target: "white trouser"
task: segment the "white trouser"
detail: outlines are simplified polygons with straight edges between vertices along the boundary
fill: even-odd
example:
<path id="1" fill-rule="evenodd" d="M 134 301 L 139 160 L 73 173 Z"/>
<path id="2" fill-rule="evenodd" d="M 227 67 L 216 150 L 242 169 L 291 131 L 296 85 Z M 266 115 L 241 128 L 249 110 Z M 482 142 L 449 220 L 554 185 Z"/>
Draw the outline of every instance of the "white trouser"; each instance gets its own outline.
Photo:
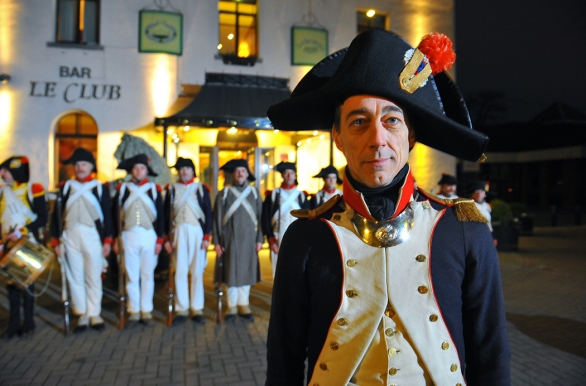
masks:
<path id="1" fill-rule="evenodd" d="M 103 264 L 102 251 L 102 243 L 96 228 L 82 224 L 78 224 L 63 231 L 63 245 L 69 267 L 66 271 L 74 313 L 79 315 L 96 316 L 100 315 L 101 311 L 102 291 L 102 279 L 101 279 Z"/>
<path id="2" fill-rule="evenodd" d="M 143 312 L 151 312 L 153 309 L 154 285 L 154 273 L 157 263 L 157 256 L 155 253 L 155 249 L 157 238 L 156 232 L 152 229 L 147 229 L 140 226 L 135 226 L 130 230 L 122 232 L 122 237 L 124 248 L 124 258 L 127 277 L 128 312 L 132 313 Z"/>
<path id="3" fill-rule="evenodd" d="M 228 301 L 228 307 L 231 308 L 238 306 L 249 306 L 250 285 L 244 285 L 246 286 L 234 287 L 228 287 L 227 293 Z"/>
<path id="4" fill-rule="evenodd" d="M 203 275 L 207 262 L 206 250 L 202 250 L 201 246 L 203 239 L 203 231 L 200 225 L 194 225 L 187 223 L 176 226 L 174 234 L 175 262 L 175 310 L 179 312 L 190 309 L 195 310 L 202 310 L 204 306 L 204 296 Z M 191 287 L 188 286 L 188 274 L 191 274 Z"/>

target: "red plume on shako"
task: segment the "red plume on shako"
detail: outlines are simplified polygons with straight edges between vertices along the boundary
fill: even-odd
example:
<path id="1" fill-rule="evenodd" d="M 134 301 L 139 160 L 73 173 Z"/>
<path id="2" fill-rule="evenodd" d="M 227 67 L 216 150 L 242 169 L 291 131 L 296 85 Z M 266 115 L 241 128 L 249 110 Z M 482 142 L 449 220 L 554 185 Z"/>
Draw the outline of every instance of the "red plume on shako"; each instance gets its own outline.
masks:
<path id="1" fill-rule="evenodd" d="M 444 34 L 434 32 L 425 36 L 417 47 L 426 57 L 429 61 L 432 70 L 432 74 L 435 75 L 441 72 L 449 70 L 452 66 L 456 59 L 456 53 L 452 50 L 453 45 L 452 41 Z"/>

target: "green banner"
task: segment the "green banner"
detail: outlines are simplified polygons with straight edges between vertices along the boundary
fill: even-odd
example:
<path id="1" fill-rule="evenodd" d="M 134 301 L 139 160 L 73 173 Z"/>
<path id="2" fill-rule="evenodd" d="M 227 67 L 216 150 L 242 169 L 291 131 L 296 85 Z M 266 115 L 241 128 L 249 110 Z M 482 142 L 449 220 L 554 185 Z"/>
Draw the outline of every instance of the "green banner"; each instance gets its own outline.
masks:
<path id="1" fill-rule="evenodd" d="M 144 10 L 139 12 L 139 52 L 162 53 L 166 53 L 178 55 L 182 55 L 182 14 L 160 11 L 148 10 Z"/>
<path id="2" fill-rule="evenodd" d="M 304 27 L 292 27 L 291 32 L 291 65 L 314 65 L 327 56 L 328 52 L 328 31 L 324 29 L 320 29 Z"/>

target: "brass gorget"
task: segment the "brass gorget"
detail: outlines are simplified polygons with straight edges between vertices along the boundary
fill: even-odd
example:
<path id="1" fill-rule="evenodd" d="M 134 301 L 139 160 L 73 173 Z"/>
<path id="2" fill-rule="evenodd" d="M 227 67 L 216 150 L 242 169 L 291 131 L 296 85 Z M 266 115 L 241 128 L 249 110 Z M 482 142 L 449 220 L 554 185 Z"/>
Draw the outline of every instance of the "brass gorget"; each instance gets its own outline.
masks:
<path id="1" fill-rule="evenodd" d="M 414 211 L 410 202 L 401 214 L 394 218 L 389 220 L 373 221 L 367 219 L 363 217 L 350 208 L 348 208 L 349 214 L 353 213 L 351 220 L 359 237 L 367 244 L 374 247 L 383 248 L 392 247 L 400 244 L 408 239 L 414 223 Z"/>

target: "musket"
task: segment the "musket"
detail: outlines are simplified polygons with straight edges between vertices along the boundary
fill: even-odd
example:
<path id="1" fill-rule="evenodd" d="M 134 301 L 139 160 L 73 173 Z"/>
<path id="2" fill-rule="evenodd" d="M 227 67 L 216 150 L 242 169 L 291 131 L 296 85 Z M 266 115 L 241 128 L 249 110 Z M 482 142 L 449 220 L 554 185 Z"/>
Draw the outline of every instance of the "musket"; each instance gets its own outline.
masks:
<path id="1" fill-rule="evenodd" d="M 125 268 L 124 253 L 122 237 L 122 198 L 120 195 L 118 202 L 118 231 L 119 233 L 116 241 L 118 246 L 118 253 L 117 257 L 118 269 L 118 284 L 119 306 L 119 322 L 118 326 L 120 330 L 123 330 L 125 326 L 125 318 L 126 298 L 125 279 L 126 273 Z"/>
<path id="2" fill-rule="evenodd" d="M 67 287 L 66 269 L 67 259 L 65 251 L 65 247 L 62 236 L 63 232 L 62 215 L 62 194 L 59 190 L 57 201 L 57 212 L 59 231 L 59 246 L 60 244 L 58 260 L 60 266 L 61 272 L 61 285 L 62 289 L 61 298 L 64 309 L 64 335 L 67 336 L 70 330 L 69 305 L 70 305 L 68 298 Z"/>
<path id="3" fill-rule="evenodd" d="M 223 274 L 223 261 L 222 257 L 216 254 L 216 275 L 215 288 L 217 299 L 216 316 L 216 320 L 217 324 L 222 324 L 223 295 L 223 288 L 222 284 Z M 217 232 L 219 237 L 218 241 L 221 249 L 223 248 L 224 242 L 222 235 L 220 235 L 220 232 Z M 224 210 L 225 200 L 222 200 L 222 204 L 219 210 Z M 218 217 L 221 222 L 223 217 L 221 212 Z"/>
<path id="4" fill-rule="evenodd" d="M 168 305 L 167 322 L 167 326 L 172 326 L 173 322 L 173 313 L 174 291 L 174 284 L 173 275 L 174 271 L 173 256 L 176 250 L 173 250 L 169 255 L 168 278 Z M 174 207 L 173 209 L 174 201 L 174 189 L 171 185 L 169 189 L 169 194 L 171 194 L 169 212 L 170 210 L 170 216 L 173 216 L 174 212 Z M 174 233 L 174 222 L 171 218 L 170 230 Z"/>

